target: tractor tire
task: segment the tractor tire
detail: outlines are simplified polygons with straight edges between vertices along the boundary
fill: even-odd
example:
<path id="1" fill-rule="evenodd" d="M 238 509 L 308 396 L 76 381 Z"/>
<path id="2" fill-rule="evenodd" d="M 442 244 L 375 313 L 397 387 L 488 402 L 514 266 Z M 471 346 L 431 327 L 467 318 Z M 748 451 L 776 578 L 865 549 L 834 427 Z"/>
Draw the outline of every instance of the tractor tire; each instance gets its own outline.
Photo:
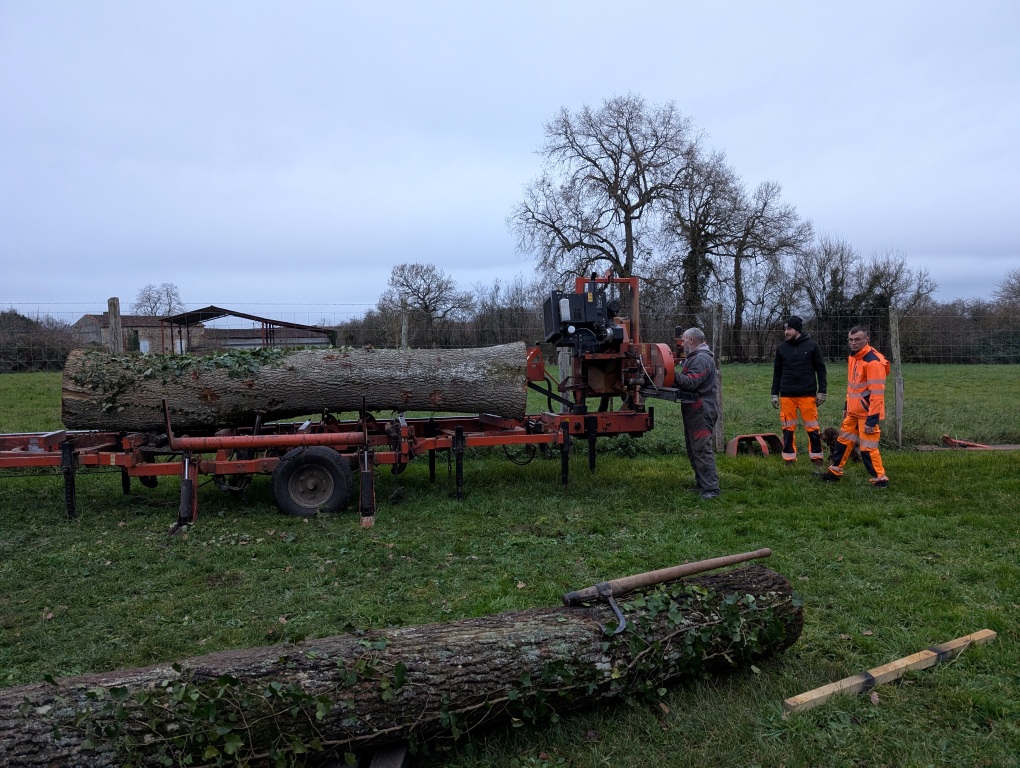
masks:
<path id="1" fill-rule="evenodd" d="M 334 449 L 324 446 L 296 447 L 284 455 L 273 471 L 270 486 L 273 500 L 281 511 L 289 515 L 305 517 L 313 516 L 318 512 L 334 513 L 340 510 L 350 497 L 353 486 L 353 475 L 349 462 Z"/>

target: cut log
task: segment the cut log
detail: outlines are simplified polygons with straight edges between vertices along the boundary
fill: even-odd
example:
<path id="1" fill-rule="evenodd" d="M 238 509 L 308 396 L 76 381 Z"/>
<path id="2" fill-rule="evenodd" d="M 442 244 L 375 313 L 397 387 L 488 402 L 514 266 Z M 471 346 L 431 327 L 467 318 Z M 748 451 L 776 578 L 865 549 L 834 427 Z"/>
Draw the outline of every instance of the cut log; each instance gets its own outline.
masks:
<path id="1" fill-rule="evenodd" d="M 508 418 L 523 418 L 526 405 L 526 344 L 516 343 L 484 348 L 409 350 L 336 349 L 320 350 L 246 350 L 208 356 L 178 355 L 113 355 L 94 349 L 73 350 L 65 364 L 62 388 L 62 418 L 66 428 L 136 431 L 163 431 L 162 400 L 168 401 L 173 427 L 185 430 L 206 430 L 235 426 L 253 426 L 258 413 L 264 421 L 330 412 L 359 411 L 364 403 L 369 411 L 401 411 L 489 413 Z"/>
<path id="2" fill-rule="evenodd" d="M 218 754 L 260 765 L 307 751 L 341 755 L 396 742 L 443 744 L 490 725 L 540 721 L 611 697 L 661 695 L 664 687 L 685 677 L 740 664 L 785 649 L 800 636 L 803 617 L 799 602 L 786 578 L 757 564 L 741 569 L 678 581 L 621 597 L 628 629 L 613 636 L 614 613 L 606 603 L 521 611 L 447 623 L 379 630 L 287 645 L 211 654 L 182 662 L 34 684 L 0 691 L 0 750 L 7 766 L 83 766 L 145 765 L 192 756 L 194 766 L 214 763 Z"/>

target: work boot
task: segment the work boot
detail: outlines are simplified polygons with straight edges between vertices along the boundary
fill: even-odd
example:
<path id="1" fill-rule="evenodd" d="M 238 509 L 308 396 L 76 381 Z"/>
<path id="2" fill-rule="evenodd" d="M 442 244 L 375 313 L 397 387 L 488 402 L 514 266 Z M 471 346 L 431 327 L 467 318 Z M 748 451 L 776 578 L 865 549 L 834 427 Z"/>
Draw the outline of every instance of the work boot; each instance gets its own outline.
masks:
<path id="1" fill-rule="evenodd" d="M 721 494 L 721 490 L 715 489 L 717 490 L 706 490 L 701 492 L 701 498 L 707 500 L 719 497 Z"/>
<path id="2" fill-rule="evenodd" d="M 836 483 L 841 480 L 841 476 L 837 475 L 831 471 L 827 471 L 818 475 L 818 479 L 822 482 Z"/>
<path id="3" fill-rule="evenodd" d="M 873 487 L 878 488 L 887 488 L 889 484 L 888 480 L 878 480 L 871 483 Z"/>

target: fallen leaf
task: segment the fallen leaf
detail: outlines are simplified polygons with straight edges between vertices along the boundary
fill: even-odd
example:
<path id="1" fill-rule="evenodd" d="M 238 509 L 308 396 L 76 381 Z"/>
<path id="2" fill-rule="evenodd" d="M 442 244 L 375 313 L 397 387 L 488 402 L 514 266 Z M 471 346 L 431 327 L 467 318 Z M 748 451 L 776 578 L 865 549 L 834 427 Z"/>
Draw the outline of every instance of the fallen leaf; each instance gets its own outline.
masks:
<path id="1" fill-rule="evenodd" d="M 516 585 L 518 589 L 523 589 L 527 586 L 526 585 L 523 581 L 518 581 Z"/>
<path id="2" fill-rule="evenodd" d="M 864 629 L 863 635 L 867 636 L 871 636 L 875 634 L 874 633 L 873 631 L 869 629 L 865 630 Z"/>
<path id="3" fill-rule="evenodd" d="M 280 624 L 286 624 L 287 622 L 287 617 L 285 616 L 280 616 L 278 620 Z"/>
<path id="4" fill-rule="evenodd" d="M 880 699 L 878 694 L 876 691 L 872 691 L 870 695 L 870 700 L 873 706 L 879 706 Z"/>
<path id="5" fill-rule="evenodd" d="M 761 674 L 761 669 L 754 665 L 751 665 L 750 669 L 755 675 Z"/>
<path id="6" fill-rule="evenodd" d="M 801 581 L 808 581 L 809 579 L 809 577 L 805 576 L 800 576 L 797 578 Z"/>
<path id="7" fill-rule="evenodd" d="M 660 709 L 662 710 L 664 714 L 670 714 L 670 708 L 662 702 L 660 700 L 659 705 Z"/>
<path id="8" fill-rule="evenodd" d="M 851 638 L 852 637 L 848 634 L 842 633 L 839 635 L 839 639 L 844 640 L 850 640 Z"/>
<path id="9" fill-rule="evenodd" d="M 44 619 L 47 620 L 51 620 L 54 618 L 54 614 L 52 612 L 50 613 L 45 614 Z"/>

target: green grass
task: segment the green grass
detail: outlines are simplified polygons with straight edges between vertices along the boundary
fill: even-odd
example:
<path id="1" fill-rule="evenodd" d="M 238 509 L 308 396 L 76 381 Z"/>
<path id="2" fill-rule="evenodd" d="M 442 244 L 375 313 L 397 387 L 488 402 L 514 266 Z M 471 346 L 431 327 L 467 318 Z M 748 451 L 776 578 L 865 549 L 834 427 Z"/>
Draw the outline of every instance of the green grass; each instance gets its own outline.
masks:
<path id="1" fill-rule="evenodd" d="M 766 564 L 787 576 L 805 598 L 805 634 L 789 651 L 758 666 L 676 687 L 660 703 L 634 702 L 573 714 L 556 724 L 497 732 L 420 764 L 483 768 L 556 765 L 577 766 L 1016 766 L 1020 752 L 1020 679 L 1017 662 L 1020 633 L 1020 553 L 1017 548 L 1020 452 L 885 451 L 890 489 L 873 490 L 857 464 L 836 487 L 818 485 L 806 463 L 787 469 L 775 457 L 719 457 L 723 497 L 706 503 L 682 490 L 693 479 L 681 451 L 675 406 L 656 405 L 656 431 L 614 451 L 607 445 L 592 476 L 583 455 L 574 456 L 569 487 L 559 485 L 559 458 L 515 467 L 494 451 L 470 455 L 465 468 L 466 499 L 457 502 L 444 464 L 434 485 L 422 460 L 399 476 L 378 472 L 376 527 L 362 531 L 353 512 L 304 520 L 282 516 L 270 504 L 267 479 L 257 478 L 244 501 L 203 485 L 199 492 L 199 522 L 184 536 L 165 535 L 177 515 L 177 482 L 121 494 L 119 473 L 84 473 L 78 482 L 79 520 L 63 520 L 60 476 L 21 476 L 0 478 L 0 686 L 176 659 L 208 652 L 376 627 L 439 621 L 521 608 L 557 605 L 564 592 L 611 578 L 697 559 L 769 546 L 775 553 Z M 1020 442 L 1020 418 L 1012 401 L 1018 369 L 917 366 L 908 379 L 907 433 L 932 443 L 944 432 L 981 441 Z M 783 699 L 984 627 L 1000 633 L 995 643 L 970 649 L 957 659 L 879 688 L 877 705 L 868 696 L 842 696 L 809 713 L 783 718 Z M 59 376 L 0 376 L 0 432 L 59 428 Z M 728 366 L 724 373 L 728 433 L 777 430 L 777 415 L 767 403 L 771 371 L 762 366 Z M 950 379 L 969 402 L 945 400 Z M 823 422 L 838 413 L 837 403 L 823 405 Z"/>

